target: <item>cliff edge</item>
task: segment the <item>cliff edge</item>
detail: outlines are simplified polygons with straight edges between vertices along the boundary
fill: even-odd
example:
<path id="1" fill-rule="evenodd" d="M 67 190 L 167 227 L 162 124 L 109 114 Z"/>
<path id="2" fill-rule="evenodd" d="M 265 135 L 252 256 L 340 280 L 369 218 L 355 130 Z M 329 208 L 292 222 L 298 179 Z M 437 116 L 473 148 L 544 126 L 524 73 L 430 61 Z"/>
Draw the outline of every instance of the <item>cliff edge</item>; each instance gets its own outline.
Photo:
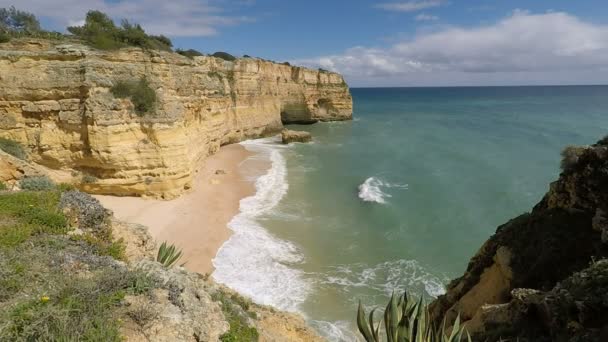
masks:
<path id="1" fill-rule="evenodd" d="M 59 44 L 39 39 L 23 39 L 0 44 L 0 137 L 12 139 L 26 146 L 31 160 L 50 169 L 66 171 L 75 178 L 87 178 L 86 182 L 75 181 L 88 193 L 174 198 L 192 186 L 193 175 L 203 159 L 218 150 L 221 145 L 281 132 L 284 123 L 313 123 L 319 121 L 348 120 L 352 118 L 352 97 L 342 75 L 320 70 L 314 70 L 250 58 L 242 58 L 232 62 L 209 56 L 186 57 L 175 53 L 128 48 L 112 51 L 101 51 L 79 44 Z M 116 83 L 145 79 L 157 96 L 154 114 L 138 116 L 130 99 L 115 97 L 110 90 Z"/>
<path id="2" fill-rule="evenodd" d="M 566 148 L 563 153 L 562 172 L 558 180 L 552 183 L 548 192 L 532 211 L 516 218 L 499 227 L 471 260 L 464 275 L 448 284 L 447 293 L 431 304 L 431 312 L 436 324 L 441 324 L 444 318 L 450 325 L 459 313 L 475 341 L 608 341 L 608 227 L 608 137 L 591 146 Z"/>

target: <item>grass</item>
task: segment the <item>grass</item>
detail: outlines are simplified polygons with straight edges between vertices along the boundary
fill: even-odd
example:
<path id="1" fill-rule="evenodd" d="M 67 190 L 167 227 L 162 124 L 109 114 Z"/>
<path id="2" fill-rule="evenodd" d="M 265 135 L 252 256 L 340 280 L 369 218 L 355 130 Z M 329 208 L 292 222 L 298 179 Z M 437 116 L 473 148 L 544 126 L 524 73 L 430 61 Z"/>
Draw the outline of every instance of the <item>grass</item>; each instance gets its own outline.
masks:
<path id="1" fill-rule="evenodd" d="M 237 294 L 229 294 L 220 290 L 216 292 L 212 295 L 212 300 L 220 302 L 223 313 L 230 326 L 230 330 L 221 336 L 220 335 L 220 340 L 224 342 L 235 342 L 258 341 L 259 334 L 256 328 L 248 324 L 248 317 L 255 318 L 255 312 L 249 311 L 250 307 L 250 301 Z"/>
<path id="2" fill-rule="evenodd" d="M 42 234 L 63 234 L 67 232 L 67 221 L 63 215 L 57 210 L 57 205 L 61 194 L 57 191 L 34 192 L 24 191 L 26 192 L 6 193 L 0 195 L 0 247 L 13 247 L 23 242 L 32 236 Z"/>
<path id="3" fill-rule="evenodd" d="M 138 116 L 144 116 L 151 113 L 155 110 L 157 101 L 156 92 L 150 86 L 146 78 L 142 77 L 139 81 L 118 81 L 111 87 L 110 92 L 117 98 L 128 98 L 132 102 L 135 111 Z"/>
<path id="4" fill-rule="evenodd" d="M 3 182 L 0 181 L 0 191 L 4 191 L 9 189 L 8 188 L 7 185 Z"/>
<path id="5" fill-rule="evenodd" d="M 77 237 L 65 235 L 69 230 L 67 217 L 58 209 L 62 193 L 57 187 L 51 190 L 10 192 L 0 193 L 0 341 L 122 341 L 118 312 L 122 310 L 124 296 L 129 294 L 138 295 L 150 294 L 156 282 L 141 271 L 131 271 L 115 260 L 124 257 L 124 243 L 113 239 L 110 229 L 94 230 Z"/>
<path id="6" fill-rule="evenodd" d="M 0 138 L 0 150 L 1 150 L 17 158 L 24 160 L 27 158 L 27 154 L 25 150 L 21 144 L 15 141 L 8 139 L 4 138 Z"/>

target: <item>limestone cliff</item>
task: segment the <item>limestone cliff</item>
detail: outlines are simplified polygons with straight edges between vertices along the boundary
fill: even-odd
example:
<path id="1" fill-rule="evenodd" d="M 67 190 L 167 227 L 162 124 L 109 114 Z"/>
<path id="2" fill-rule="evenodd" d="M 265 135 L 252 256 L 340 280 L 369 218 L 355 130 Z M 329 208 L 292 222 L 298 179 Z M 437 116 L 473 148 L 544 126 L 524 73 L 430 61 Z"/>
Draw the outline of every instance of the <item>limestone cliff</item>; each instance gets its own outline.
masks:
<path id="1" fill-rule="evenodd" d="M 148 51 L 132 48 L 109 52 L 98 51 L 78 44 L 57 45 L 50 42 L 30 39 L 0 44 L 0 136 L 18 141 L 28 147 L 31 160 L 52 169 L 69 171 L 75 175 L 91 175 L 97 181 L 82 185 L 87 192 L 119 195 L 143 195 L 170 198 L 177 196 L 191 186 L 193 175 L 202 159 L 218 150 L 221 145 L 280 132 L 283 123 L 310 123 L 318 121 L 349 120 L 352 115 L 352 99 L 345 81 L 339 74 L 274 63 L 258 59 L 244 58 L 231 62 L 208 56 L 189 58 L 169 52 Z M 134 112 L 131 100 L 114 98 L 109 89 L 118 81 L 139 79 L 146 78 L 157 95 L 158 101 L 155 114 L 141 117 Z"/>
<path id="2" fill-rule="evenodd" d="M 464 275 L 450 283 L 446 294 L 438 298 L 430 307 L 437 324 L 445 317 L 449 325 L 459 313 L 476 341 L 608 341 L 608 263 L 605 259 L 608 255 L 608 137 L 592 146 L 567 148 L 564 153 L 563 171 L 558 180 L 551 184 L 549 191 L 530 213 L 524 214 L 502 225 L 471 260 Z"/>

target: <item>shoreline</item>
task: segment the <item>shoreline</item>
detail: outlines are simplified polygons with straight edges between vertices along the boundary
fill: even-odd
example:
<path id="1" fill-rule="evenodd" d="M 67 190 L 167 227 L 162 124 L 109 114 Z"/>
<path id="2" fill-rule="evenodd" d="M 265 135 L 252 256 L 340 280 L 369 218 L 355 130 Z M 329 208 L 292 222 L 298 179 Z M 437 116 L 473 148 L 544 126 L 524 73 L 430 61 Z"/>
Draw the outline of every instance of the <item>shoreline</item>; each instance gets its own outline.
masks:
<path id="1" fill-rule="evenodd" d="M 180 262 L 186 262 L 185 266 L 188 270 L 202 274 L 210 274 L 214 271 L 213 260 L 221 247 L 234 233 L 227 225 L 240 211 L 240 201 L 255 194 L 255 178 L 246 176 L 240 166 L 257 154 L 238 144 L 222 146 L 217 153 L 205 158 L 195 177 L 192 189 L 187 193 L 176 199 L 167 201 L 134 197 L 122 197 L 99 195 L 93 196 L 99 199 L 103 206 L 113 211 L 115 217 L 121 220 L 146 226 L 150 234 L 159 244 L 165 241 L 174 244 L 184 252 Z M 248 173 L 262 174 L 270 168 L 270 162 L 257 160 L 253 163 L 248 163 Z"/>

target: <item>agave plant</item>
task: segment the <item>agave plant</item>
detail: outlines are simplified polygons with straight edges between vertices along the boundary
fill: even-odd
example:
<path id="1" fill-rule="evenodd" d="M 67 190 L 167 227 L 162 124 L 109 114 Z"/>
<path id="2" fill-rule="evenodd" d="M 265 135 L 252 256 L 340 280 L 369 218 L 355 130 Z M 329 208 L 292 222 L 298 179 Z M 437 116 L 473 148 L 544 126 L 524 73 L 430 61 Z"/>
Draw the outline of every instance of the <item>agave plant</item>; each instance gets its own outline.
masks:
<path id="1" fill-rule="evenodd" d="M 436 329 L 431 321 L 427 306 L 424 302 L 422 296 L 417 302 L 408 298 L 406 291 L 403 295 L 396 298 L 394 292 L 384 312 L 384 325 L 386 336 L 386 342 L 458 342 L 463 341 L 463 334 L 466 332 L 464 326 L 460 324 L 460 317 L 458 316 L 450 332 L 446 331 L 445 320 L 441 329 Z M 380 320 L 376 325 L 374 322 L 374 314 L 377 309 L 372 309 L 367 320 L 366 315 L 360 301 L 357 316 L 357 323 L 359 331 L 367 342 L 381 342 L 380 333 Z M 470 342 L 471 339 L 467 331 L 467 340 Z"/>
<path id="2" fill-rule="evenodd" d="M 169 268 L 175 265 L 182 256 L 182 251 L 176 248 L 173 244 L 167 245 L 166 241 L 161 244 L 158 252 L 156 260 L 164 266 L 164 267 Z"/>

